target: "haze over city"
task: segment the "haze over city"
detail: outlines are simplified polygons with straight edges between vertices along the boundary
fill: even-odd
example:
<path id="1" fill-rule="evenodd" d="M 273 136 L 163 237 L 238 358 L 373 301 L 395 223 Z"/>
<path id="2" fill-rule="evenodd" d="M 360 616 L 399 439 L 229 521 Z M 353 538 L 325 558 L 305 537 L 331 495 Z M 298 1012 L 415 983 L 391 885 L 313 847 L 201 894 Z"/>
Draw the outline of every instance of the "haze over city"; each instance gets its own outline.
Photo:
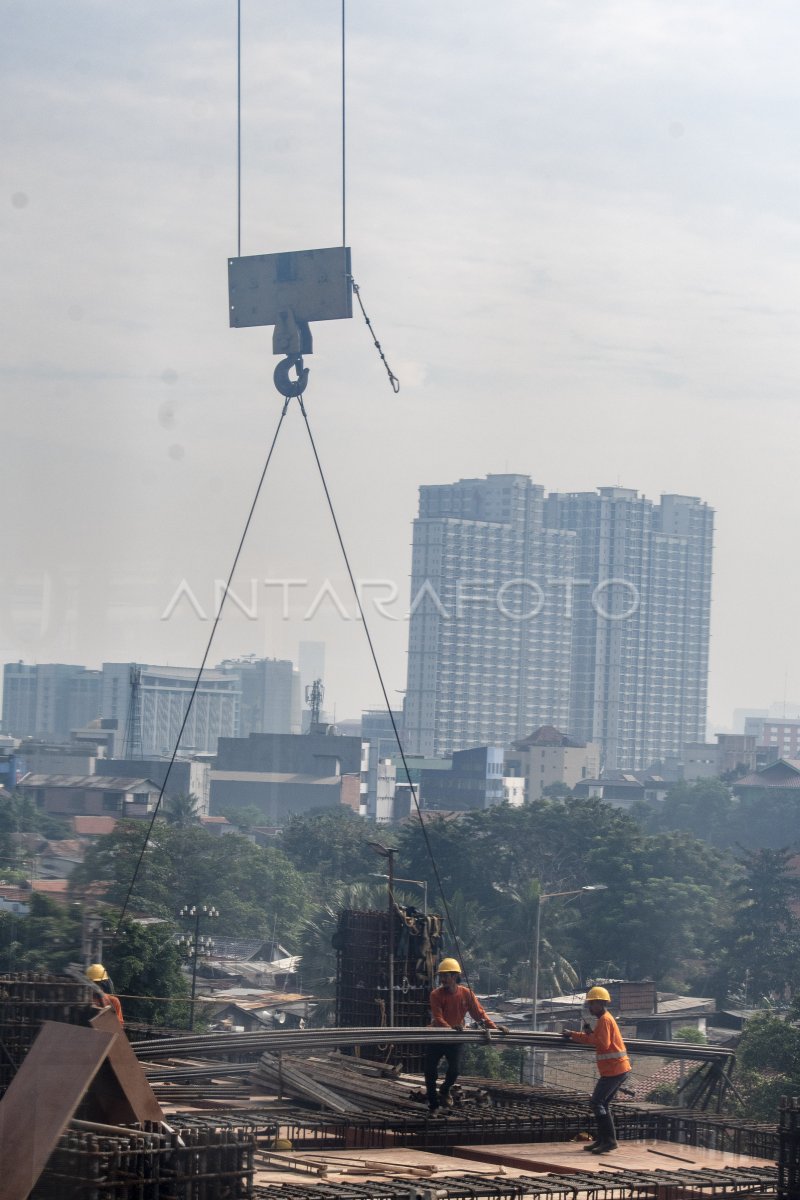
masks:
<path id="1" fill-rule="evenodd" d="M 716 510 L 708 719 L 725 728 L 735 708 L 762 707 L 800 692 L 793 599 L 796 567 L 783 548 L 799 511 L 792 449 L 798 325 L 796 131 L 789 121 L 797 88 L 793 49 L 800 19 L 793 7 L 700 4 L 462 5 L 378 5 L 348 4 L 348 238 L 363 299 L 402 391 L 395 397 L 361 319 L 317 325 L 307 404 L 355 573 L 385 596 L 396 586 L 395 621 L 372 611 L 375 642 L 394 700 L 405 686 L 411 531 L 419 485 L 516 471 L 559 493 L 620 484 L 656 500 L 663 492 L 697 496 Z M 218 580 L 226 576 L 279 413 L 269 330 L 228 329 L 226 261 L 235 251 L 235 8 L 135 1 L 121 9 L 80 2 L 42 16 L 29 6 L 9 15 L 0 86 L 7 111 L 4 238 L 6 335 L 0 365 L 4 383 L 5 586 L 0 597 L 0 661 L 200 663 L 211 623 L 184 601 L 164 616 L 184 580 L 209 616 Z M 294 12 L 243 3 L 243 254 L 334 245 L 341 237 L 338 3 L 313 0 Z M 243 653 L 295 658 L 298 640 L 326 642 L 328 707 L 350 717 L 381 699 L 360 627 L 328 599 L 306 618 L 326 579 L 352 616 L 347 580 L 299 414 L 290 411 L 233 587 L 244 603 L 227 611 L 210 662 Z M 284 620 L 281 587 L 263 581 L 298 580 Z"/>

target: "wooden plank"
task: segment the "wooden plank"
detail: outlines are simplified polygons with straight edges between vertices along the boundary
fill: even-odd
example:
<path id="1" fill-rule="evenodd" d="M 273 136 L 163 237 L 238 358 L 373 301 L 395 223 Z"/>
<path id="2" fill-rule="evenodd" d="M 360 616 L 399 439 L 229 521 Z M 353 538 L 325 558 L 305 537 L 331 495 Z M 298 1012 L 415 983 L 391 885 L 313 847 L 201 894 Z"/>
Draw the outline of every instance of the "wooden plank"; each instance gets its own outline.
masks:
<path id="1" fill-rule="evenodd" d="M 113 1033 L 55 1022 L 44 1022 L 36 1039 L 0 1103 L 0 1200 L 25 1200 L 35 1185 L 50 1155 L 121 1031 Z"/>
<path id="2" fill-rule="evenodd" d="M 104 1008 L 91 1021 L 92 1027 L 100 1032 L 121 1034 L 114 1041 L 91 1090 L 90 1102 L 97 1111 L 97 1118 L 112 1124 L 125 1124 L 151 1122 L 160 1123 L 166 1118 L 147 1079 L 143 1068 L 125 1034 L 120 1032 L 121 1028 L 112 1008 Z"/>

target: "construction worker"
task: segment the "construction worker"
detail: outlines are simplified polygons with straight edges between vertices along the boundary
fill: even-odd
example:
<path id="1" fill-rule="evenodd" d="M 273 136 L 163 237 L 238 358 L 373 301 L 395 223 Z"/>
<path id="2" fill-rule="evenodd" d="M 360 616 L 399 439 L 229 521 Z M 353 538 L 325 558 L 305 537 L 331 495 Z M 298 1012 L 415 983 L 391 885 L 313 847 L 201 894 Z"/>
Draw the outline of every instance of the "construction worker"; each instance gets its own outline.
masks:
<path id="1" fill-rule="evenodd" d="M 121 1003 L 117 996 L 113 994 L 113 987 L 108 973 L 101 963 L 93 963 L 86 969 L 86 977 L 98 987 L 101 991 L 93 991 L 93 1002 L 98 1008 L 111 1007 L 114 1011 L 121 1025 L 124 1024 Z"/>
<path id="2" fill-rule="evenodd" d="M 454 958 L 444 958 L 438 968 L 440 986 L 430 993 L 430 1008 L 432 1016 L 432 1027 L 463 1030 L 465 1017 L 468 1013 L 484 1029 L 496 1029 L 494 1022 L 490 1019 L 472 991 L 459 983 L 461 966 Z M 436 1113 L 441 1106 L 452 1107 L 452 1099 L 450 1092 L 459 1075 L 463 1053 L 463 1043 L 433 1043 L 425 1049 L 424 1074 L 428 1101 L 431 1114 Z M 437 1094 L 438 1065 L 443 1056 L 447 1061 L 447 1069 L 441 1088 Z"/>
<path id="3" fill-rule="evenodd" d="M 587 1044 L 594 1047 L 600 1077 L 597 1082 L 590 1100 L 597 1124 L 597 1132 L 594 1140 L 583 1149 L 595 1154 L 604 1154 L 617 1149 L 616 1133 L 611 1108 L 612 1100 L 629 1075 L 631 1067 L 626 1048 L 615 1019 L 606 1009 L 612 998 L 606 988 L 594 985 L 587 991 L 586 998 L 590 1014 L 596 1021 L 593 1029 L 586 1023 L 582 1032 L 563 1028 L 562 1035 L 566 1040 Z"/>

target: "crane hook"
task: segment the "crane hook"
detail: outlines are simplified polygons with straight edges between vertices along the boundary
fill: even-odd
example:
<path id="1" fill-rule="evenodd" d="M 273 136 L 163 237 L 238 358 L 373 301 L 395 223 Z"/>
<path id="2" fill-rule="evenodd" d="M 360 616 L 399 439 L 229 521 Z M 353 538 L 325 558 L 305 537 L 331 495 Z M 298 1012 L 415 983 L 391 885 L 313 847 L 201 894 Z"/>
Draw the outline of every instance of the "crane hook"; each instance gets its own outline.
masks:
<path id="1" fill-rule="evenodd" d="M 307 385 L 309 369 L 304 367 L 302 354 L 289 355 L 278 363 L 275 368 L 273 377 L 276 388 L 285 398 L 297 397 L 302 395 Z M 289 373 L 292 368 L 297 370 L 297 379 L 291 379 Z"/>

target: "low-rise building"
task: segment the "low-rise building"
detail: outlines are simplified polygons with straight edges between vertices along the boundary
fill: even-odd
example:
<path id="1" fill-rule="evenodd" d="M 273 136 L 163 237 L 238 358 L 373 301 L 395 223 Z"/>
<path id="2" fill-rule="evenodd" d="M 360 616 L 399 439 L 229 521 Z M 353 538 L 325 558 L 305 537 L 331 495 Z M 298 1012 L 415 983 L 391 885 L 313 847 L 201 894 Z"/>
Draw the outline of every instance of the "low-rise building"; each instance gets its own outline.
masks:
<path id="1" fill-rule="evenodd" d="M 142 818 L 152 813 L 158 800 L 160 788 L 147 778 L 29 774 L 19 782 L 17 790 L 32 800 L 40 809 L 51 815 L 71 817 L 77 815 L 111 815 L 124 818 Z"/>
<path id="2" fill-rule="evenodd" d="M 538 728 L 527 737 L 515 743 L 506 754 L 506 774 L 525 778 L 526 797 L 529 801 L 541 799 L 547 788 L 555 784 L 562 784 L 571 790 L 582 780 L 599 776 L 601 761 L 601 748 L 597 743 L 576 740 L 551 725 L 545 725 Z"/>
<path id="3" fill-rule="evenodd" d="M 503 802 L 504 752 L 501 746 L 483 746 L 454 752 L 450 771 L 422 769 L 420 787 L 421 805 L 425 810 L 452 811 L 484 810 Z"/>
<path id="4" fill-rule="evenodd" d="M 716 743 L 694 742 L 686 743 L 683 748 L 683 777 L 686 782 L 693 782 L 698 780 L 752 772 L 756 767 L 756 737 L 752 735 L 736 734 L 716 734 Z"/>
<path id="5" fill-rule="evenodd" d="M 573 794 L 580 798 L 597 798 L 620 808 L 628 808 L 637 803 L 660 804 L 665 800 L 668 792 L 673 785 L 661 776 L 645 772 L 607 771 L 597 778 L 581 780 L 573 789 Z"/>
<path id="6" fill-rule="evenodd" d="M 238 808 L 253 807 L 260 811 L 264 823 L 282 825 L 290 816 L 322 808 L 345 805 L 358 813 L 360 798 L 360 775 L 342 775 L 318 776 L 278 772 L 254 771 L 215 771 L 211 774 L 211 804 L 214 814 Z M 230 817 L 235 822 L 235 813 Z"/>
<path id="7" fill-rule="evenodd" d="M 741 795 L 761 791 L 781 790 L 780 791 L 800 794 L 800 759 L 782 758 L 760 770 L 748 774 L 734 782 L 732 786 L 734 793 Z"/>

